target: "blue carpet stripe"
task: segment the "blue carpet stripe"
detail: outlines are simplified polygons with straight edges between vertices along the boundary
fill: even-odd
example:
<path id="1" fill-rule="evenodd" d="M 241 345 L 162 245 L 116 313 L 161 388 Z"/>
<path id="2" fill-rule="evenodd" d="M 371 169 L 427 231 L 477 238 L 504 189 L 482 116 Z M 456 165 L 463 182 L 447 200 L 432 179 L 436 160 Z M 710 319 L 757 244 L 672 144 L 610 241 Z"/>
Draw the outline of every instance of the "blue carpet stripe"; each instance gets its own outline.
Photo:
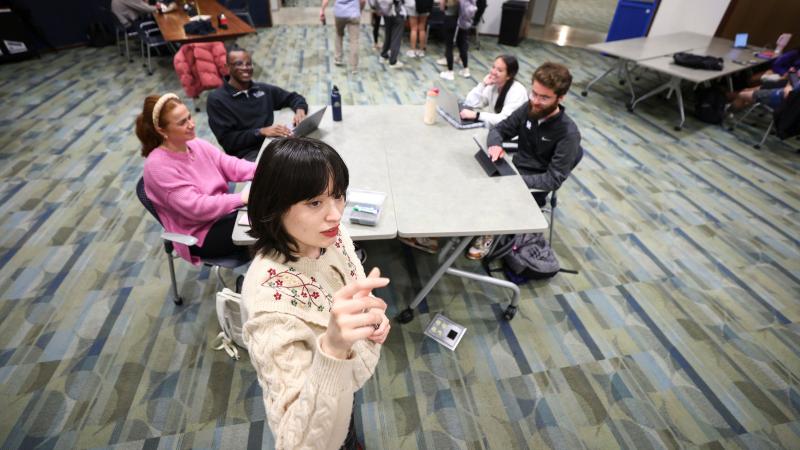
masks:
<path id="1" fill-rule="evenodd" d="M 676 229 L 676 234 L 686 240 L 722 273 L 722 275 L 732 281 L 757 301 L 775 317 L 781 324 L 788 324 L 792 322 L 759 294 L 750 287 L 747 283 L 737 276 L 720 261 L 710 254 L 700 245 L 689 236 L 681 229 Z"/>
<path id="2" fill-rule="evenodd" d="M 717 193 L 738 206 L 766 225 L 779 234 L 790 240 L 795 246 L 800 246 L 800 240 L 797 238 L 792 236 L 760 214 L 756 213 L 720 188 L 712 183 L 701 175 L 690 169 L 684 163 L 679 163 L 679 166 L 700 180 L 704 182 Z"/>
<path id="3" fill-rule="evenodd" d="M 686 373 L 695 385 L 736 434 L 742 434 L 747 432 L 743 425 L 738 421 L 690 364 L 681 353 L 663 333 L 660 329 L 640 305 L 635 298 L 624 286 L 618 286 L 617 289 L 622 294 L 628 305 L 632 308 L 654 335 L 665 349 L 668 350 L 671 356 Z"/>
<path id="4" fill-rule="evenodd" d="M 558 303 L 566 313 L 568 318 L 573 325 L 595 360 L 601 360 L 605 358 L 602 352 L 583 323 L 563 295 L 556 295 L 555 298 Z"/>

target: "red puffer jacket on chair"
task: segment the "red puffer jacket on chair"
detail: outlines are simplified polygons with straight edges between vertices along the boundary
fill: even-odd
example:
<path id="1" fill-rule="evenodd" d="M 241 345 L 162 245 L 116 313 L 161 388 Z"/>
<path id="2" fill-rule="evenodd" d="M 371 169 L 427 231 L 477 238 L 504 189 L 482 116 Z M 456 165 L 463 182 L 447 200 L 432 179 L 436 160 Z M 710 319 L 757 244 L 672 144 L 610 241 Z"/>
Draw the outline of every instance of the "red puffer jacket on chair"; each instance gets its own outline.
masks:
<path id="1" fill-rule="evenodd" d="M 176 54 L 173 61 L 175 70 L 187 96 L 196 99 L 202 91 L 216 88 L 222 85 L 224 76 L 228 75 L 226 64 L 226 51 L 222 42 L 202 42 L 204 43 L 184 44 Z"/>

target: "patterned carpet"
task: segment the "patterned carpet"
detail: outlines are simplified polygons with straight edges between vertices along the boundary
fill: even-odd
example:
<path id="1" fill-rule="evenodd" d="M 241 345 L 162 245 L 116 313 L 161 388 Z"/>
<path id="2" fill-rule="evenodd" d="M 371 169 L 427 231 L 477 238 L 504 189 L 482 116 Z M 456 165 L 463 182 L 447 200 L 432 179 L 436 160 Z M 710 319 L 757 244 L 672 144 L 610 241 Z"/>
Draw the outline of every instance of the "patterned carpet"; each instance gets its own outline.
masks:
<path id="1" fill-rule="evenodd" d="M 587 156 L 561 191 L 554 245 L 563 265 L 581 271 L 525 286 L 519 312 L 512 322 L 497 320 L 510 297 L 506 291 L 446 276 L 421 306 L 413 323 L 394 326 L 375 376 L 357 396 L 356 416 L 360 437 L 369 449 L 678 448 L 799 448 L 800 435 L 800 247 L 798 243 L 800 156 L 794 152 L 800 141 L 782 143 L 772 137 L 760 152 L 748 145 L 759 130 L 748 126 L 734 134 L 689 118 L 684 132 L 672 131 L 677 115 L 673 103 L 652 99 L 630 114 L 622 107 L 628 94 L 612 80 L 601 82 L 586 99 L 577 93 L 609 61 L 588 51 L 528 41 L 517 48 L 497 47 L 495 39 L 483 38 L 481 51 L 471 52 L 472 80 L 459 79 L 451 86 L 462 95 L 482 76 L 496 54 L 513 51 L 520 57 L 523 82 L 543 60 L 564 61 L 573 71 L 576 83 L 565 104 L 582 131 Z M 271 448 L 273 440 L 265 423 L 260 389 L 246 356 L 236 363 L 209 345 L 218 330 L 212 297 L 216 287 L 207 270 L 176 262 L 184 306 L 172 305 L 166 259 L 160 246 L 159 227 L 138 203 L 133 189 L 143 167 L 131 125 L 145 95 L 169 90 L 182 93 L 168 57 L 157 58 L 154 76 L 147 76 L 138 61 L 129 65 L 110 47 L 66 50 L 24 63 L 0 66 L 0 153 L 2 180 L 0 211 L 0 447 L 5 448 L 223 448 Z M 367 27 L 362 27 L 362 65 L 356 77 L 332 64 L 332 28 L 298 26 L 266 29 L 239 42 L 254 51 L 260 79 L 303 93 L 313 105 L 327 102 L 332 83 L 338 85 L 347 104 L 422 103 L 425 89 L 436 81 L 441 45 L 432 41 L 428 57 L 396 72 L 380 65 L 371 50 Z M 435 258 L 404 247 L 396 241 L 367 242 L 368 266 L 377 265 L 392 278 L 391 288 L 382 292 L 393 314 L 405 307 L 436 266 Z M 440 310 L 469 330 L 454 353 L 421 335 L 426 324 Z M 200 136 L 213 140 L 204 111 L 196 114 Z M 658 81 L 647 76 L 636 87 L 640 92 Z M 461 258 L 458 267 L 477 269 L 477 264 Z"/>
<path id="2" fill-rule="evenodd" d="M 618 2 L 614 0 L 557 0 L 553 18 L 553 24 L 566 25 L 575 28 L 607 33 L 615 12 Z"/>

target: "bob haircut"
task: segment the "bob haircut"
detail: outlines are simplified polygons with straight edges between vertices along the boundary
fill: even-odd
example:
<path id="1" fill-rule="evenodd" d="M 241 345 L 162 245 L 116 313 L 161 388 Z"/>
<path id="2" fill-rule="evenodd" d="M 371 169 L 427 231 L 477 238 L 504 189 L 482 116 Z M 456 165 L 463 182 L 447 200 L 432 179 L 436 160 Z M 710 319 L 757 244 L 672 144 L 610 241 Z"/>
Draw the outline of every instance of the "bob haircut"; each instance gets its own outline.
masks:
<path id="1" fill-rule="evenodd" d="M 251 186 L 249 197 L 248 214 L 251 225 L 250 236 L 257 240 L 252 248 L 253 254 L 267 257 L 279 255 L 291 262 L 297 261 L 298 244 L 287 232 L 283 224 L 283 217 L 290 207 L 299 202 L 308 200 L 326 193 L 338 198 L 346 195 L 349 182 L 349 172 L 344 162 L 336 151 L 324 142 L 308 138 L 286 138 L 272 141 L 265 149 L 258 164 Z M 326 192 L 330 184 L 332 192 Z"/>

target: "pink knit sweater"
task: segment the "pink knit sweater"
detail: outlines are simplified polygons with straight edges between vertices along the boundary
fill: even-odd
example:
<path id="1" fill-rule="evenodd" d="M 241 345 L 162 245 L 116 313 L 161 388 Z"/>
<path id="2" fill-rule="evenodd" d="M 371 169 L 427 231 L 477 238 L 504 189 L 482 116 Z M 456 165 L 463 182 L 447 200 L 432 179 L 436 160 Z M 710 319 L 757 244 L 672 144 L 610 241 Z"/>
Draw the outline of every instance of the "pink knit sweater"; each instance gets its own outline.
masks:
<path id="1" fill-rule="evenodd" d="M 144 161 L 144 181 L 146 194 L 153 204 L 166 231 L 191 235 L 198 239 L 197 245 L 202 247 L 206 236 L 211 227 L 218 219 L 243 205 L 240 194 L 228 193 L 228 181 L 238 182 L 251 180 L 255 172 L 256 164 L 227 155 L 205 140 L 197 138 L 186 143 L 190 151 L 183 153 L 174 153 L 162 147 L 155 148 Z M 191 255 L 187 246 L 179 244 L 174 244 L 178 255 L 196 265 L 200 263 L 200 259 Z"/>

